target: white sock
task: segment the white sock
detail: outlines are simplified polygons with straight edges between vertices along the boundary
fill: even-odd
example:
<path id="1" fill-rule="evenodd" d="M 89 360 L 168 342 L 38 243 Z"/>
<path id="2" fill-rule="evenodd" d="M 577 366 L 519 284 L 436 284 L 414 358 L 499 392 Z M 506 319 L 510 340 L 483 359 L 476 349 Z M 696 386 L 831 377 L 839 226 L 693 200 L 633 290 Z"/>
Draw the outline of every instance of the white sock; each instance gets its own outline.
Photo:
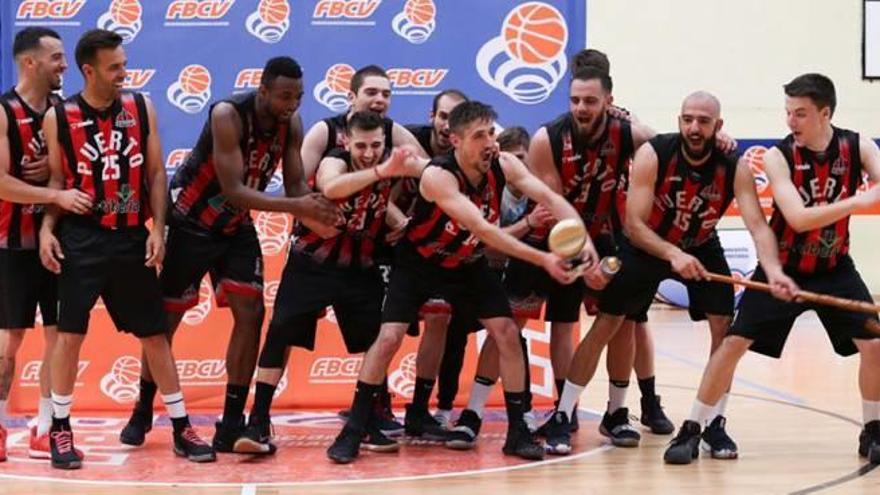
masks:
<path id="1" fill-rule="evenodd" d="M 167 394 L 169 395 L 162 394 L 161 397 L 168 413 L 170 418 L 181 418 L 186 416 L 186 411 L 182 392 Z"/>
<path id="2" fill-rule="evenodd" d="M 7 415 L 7 400 L 0 400 L 0 426 L 6 425 L 5 424 L 5 423 Z"/>
<path id="3" fill-rule="evenodd" d="M 473 410 L 482 419 L 482 414 L 489 395 L 494 384 L 490 385 L 485 384 L 478 381 L 476 381 L 472 384 L 467 409 Z"/>
<path id="4" fill-rule="evenodd" d="M 612 414 L 622 407 L 624 407 L 628 388 L 628 386 L 617 386 L 614 381 L 609 381 L 609 398 L 607 410 L 609 414 Z"/>
<path id="5" fill-rule="evenodd" d="M 729 396 L 729 393 L 725 393 L 718 402 L 715 407 L 714 416 L 709 419 L 714 420 L 715 417 L 720 416 L 725 416 L 725 413 Z"/>
<path id="6" fill-rule="evenodd" d="M 65 419 L 69 417 L 73 398 L 73 395 L 62 395 L 51 392 L 51 399 L 53 411 L 53 416 L 58 419 Z"/>
<path id="7" fill-rule="evenodd" d="M 708 405 L 701 402 L 695 398 L 690 415 L 687 419 L 697 422 L 701 428 L 705 427 L 709 420 L 714 418 L 714 414 L 716 409 L 714 405 Z"/>
<path id="8" fill-rule="evenodd" d="M 559 404 L 556 410 L 566 413 L 569 419 L 571 419 L 577 402 L 578 402 L 585 387 L 576 384 L 566 379 L 559 401 Z"/>
<path id="9" fill-rule="evenodd" d="M 866 424 L 872 421 L 880 420 L 880 401 L 867 401 L 863 400 L 862 402 L 864 423 Z"/>
<path id="10" fill-rule="evenodd" d="M 40 397 L 39 401 L 37 421 L 36 427 L 37 431 L 37 436 L 41 436 L 47 433 L 51 429 L 52 415 L 52 398 Z"/>

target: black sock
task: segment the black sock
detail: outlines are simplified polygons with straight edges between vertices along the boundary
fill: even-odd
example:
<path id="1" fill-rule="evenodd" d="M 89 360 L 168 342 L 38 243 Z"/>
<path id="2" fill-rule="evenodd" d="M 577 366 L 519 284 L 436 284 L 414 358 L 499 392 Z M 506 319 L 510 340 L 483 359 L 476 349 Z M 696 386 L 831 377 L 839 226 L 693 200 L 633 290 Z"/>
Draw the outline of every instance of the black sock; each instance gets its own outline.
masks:
<path id="1" fill-rule="evenodd" d="M 524 422 L 523 415 L 524 410 L 523 409 L 525 392 L 511 392 L 505 391 L 504 393 L 505 403 L 509 428 L 513 427 L 513 425 Z"/>
<path id="2" fill-rule="evenodd" d="M 156 383 L 148 380 L 142 377 L 140 380 L 140 395 L 135 407 L 135 408 L 147 413 L 152 414 L 153 408 L 153 403 L 158 389 Z"/>
<path id="3" fill-rule="evenodd" d="M 643 398 L 653 398 L 656 396 L 655 391 L 655 378 L 656 377 L 652 376 L 647 378 L 638 380 L 638 385 L 640 389 Z"/>
<path id="4" fill-rule="evenodd" d="M 365 429 L 367 422 L 383 388 L 383 384 L 369 384 L 358 380 L 356 385 L 356 389 L 347 424 L 348 427 L 361 431 Z"/>
<path id="5" fill-rule="evenodd" d="M 391 403 L 392 397 L 389 388 L 387 375 L 381 384 L 381 388 L 379 394 L 379 399 L 378 403 L 383 410 L 391 410 Z"/>
<path id="6" fill-rule="evenodd" d="M 240 385 L 228 384 L 226 388 L 225 400 L 222 421 L 223 427 L 236 428 L 241 424 L 243 417 L 243 413 L 248 395 L 248 385 Z"/>
<path id="7" fill-rule="evenodd" d="M 429 405 L 429 401 L 435 384 L 435 380 L 418 377 L 416 379 L 412 403 L 412 407 L 421 410 L 427 411 Z"/>
<path id="8" fill-rule="evenodd" d="M 557 395 L 557 404 L 561 397 L 564 387 L 566 379 L 554 379 Z"/>
<path id="9" fill-rule="evenodd" d="M 268 419 L 274 394 L 276 389 L 276 385 L 272 385 L 264 382 L 257 381 L 255 388 L 255 398 L 251 413 L 251 417 L 254 417 L 262 419 Z"/>
<path id="10" fill-rule="evenodd" d="M 170 418 L 173 428 L 174 434 L 179 434 L 184 429 L 190 425 L 189 418 L 188 416 L 184 416 L 179 418 Z"/>

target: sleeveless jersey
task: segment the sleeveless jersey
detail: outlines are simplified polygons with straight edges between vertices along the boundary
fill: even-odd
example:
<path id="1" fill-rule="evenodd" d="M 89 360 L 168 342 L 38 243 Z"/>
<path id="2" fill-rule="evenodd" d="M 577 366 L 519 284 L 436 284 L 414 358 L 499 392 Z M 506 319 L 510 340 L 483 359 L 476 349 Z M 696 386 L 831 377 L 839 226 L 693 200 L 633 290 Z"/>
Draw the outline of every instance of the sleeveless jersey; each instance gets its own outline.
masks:
<path id="1" fill-rule="evenodd" d="M 700 246 L 717 235 L 715 227 L 733 198 L 733 188 L 738 158 L 733 154 L 726 155 L 715 148 L 706 163 L 698 167 L 690 166 L 681 152 L 682 141 L 679 133 L 660 134 L 649 141 L 658 156 L 658 167 L 653 206 L 647 225 L 665 240 L 685 250 Z"/>
<path id="2" fill-rule="evenodd" d="M 46 147 L 42 129 L 43 113 L 35 112 L 13 89 L 0 97 L 0 106 L 6 115 L 8 128 L 7 133 L 10 155 L 8 174 L 23 181 L 23 165 L 46 156 Z M 37 245 L 37 236 L 44 209 L 43 204 L 19 204 L 0 199 L 0 249 L 35 249 Z M 61 101 L 55 94 L 49 94 L 47 108 L 55 105 Z M 46 182 L 34 184 L 44 186 Z"/>
<path id="3" fill-rule="evenodd" d="M 787 162 L 792 182 L 799 193 L 806 207 L 823 205 L 843 200 L 854 195 L 862 180 L 862 166 L 860 157 L 859 134 L 835 127 L 833 137 L 825 153 L 815 153 L 806 148 L 798 147 L 791 135 L 775 145 L 781 151 Z M 791 228 L 775 202 L 770 224 L 778 239 L 780 259 L 784 267 L 803 274 L 826 272 L 834 268 L 849 251 L 849 215 L 829 225 L 805 232 L 798 233 Z"/>
<path id="4" fill-rule="evenodd" d="M 448 216 L 436 203 L 430 202 L 420 195 L 416 199 L 414 214 L 407 229 L 406 238 L 423 258 L 446 268 L 454 268 L 477 261 L 482 256 L 484 248 L 483 243 L 457 221 Z M 500 225 L 502 195 L 505 187 L 505 177 L 498 160 L 494 160 L 479 186 L 472 186 L 455 159 L 454 153 L 433 158 L 428 166 L 441 167 L 454 175 L 458 181 L 459 191 L 478 207 L 486 221 L 497 226 Z"/>
<path id="5" fill-rule="evenodd" d="M 62 148 L 62 164 L 66 188 L 76 188 L 91 195 L 93 199 L 93 210 L 88 216 L 96 225 L 109 229 L 141 227 L 150 216 L 148 193 L 144 168 L 147 158 L 147 142 L 149 134 L 149 123 L 144 97 L 140 93 L 124 92 L 107 109 L 99 111 L 89 106 L 80 94 L 74 95 L 55 107 L 57 118 L 59 140 Z"/>
<path id="6" fill-rule="evenodd" d="M 366 268 L 374 265 L 376 250 L 383 242 L 385 215 L 394 179 L 387 179 L 378 181 L 346 198 L 342 198 L 335 201 L 344 218 L 344 224 L 337 226 L 342 232 L 335 237 L 324 239 L 298 221 L 295 228 L 291 251 L 307 255 L 320 263 L 344 267 Z M 332 152 L 330 156 L 342 159 L 347 163 L 349 172 L 354 172 L 350 152 Z"/>
<path id="7" fill-rule="evenodd" d="M 224 235 L 234 235 L 242 225 L 252 224 L 249 210 L 234 205 L 228 202 L 223 194 L 216 172 L 213 154 L 213 139 L 209 117 L 193 150 L 174 175 L 170 187 L 172 198 L 172 217 L 201 229 Z M 255 103 L 256 91 L 234 95 L 222 101 L 233 105 L 241 121 L 242 134 L 239 144 L 244 160 L 244 167 L 241 179 L 246 186 L 261 191 L 265 190 L 284 155 L 288 143 L 289 123 L 285 119 L 272 132 L 260 133 L 256 126 Z"/>
<path id="8" fill-rule="evenodd" d="M 580 141 L 572 114 L 568 112 L 544 126 L 547 130 L 554 162 L 562 183 L 562 194 L 580 214 L 591 237 L 595 238 L 601 235 L 617 235 L 622 229 L 622 214 L 630 162 L 634 153 L 631 126 L 630 122 L 609 115 L 605 129 L 593 148 Z"/>

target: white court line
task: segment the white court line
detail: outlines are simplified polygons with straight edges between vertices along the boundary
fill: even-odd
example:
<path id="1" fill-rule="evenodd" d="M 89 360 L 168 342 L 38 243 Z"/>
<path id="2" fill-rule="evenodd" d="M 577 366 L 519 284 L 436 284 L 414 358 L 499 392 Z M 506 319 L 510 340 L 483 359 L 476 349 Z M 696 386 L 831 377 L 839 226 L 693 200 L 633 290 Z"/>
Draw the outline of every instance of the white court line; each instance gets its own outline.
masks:
<path id="1" fill-rule="evenodd" d="M 257 484 L 243 484 L 241 490 L 241 495 L 256 495 L 257 488 Z"/>

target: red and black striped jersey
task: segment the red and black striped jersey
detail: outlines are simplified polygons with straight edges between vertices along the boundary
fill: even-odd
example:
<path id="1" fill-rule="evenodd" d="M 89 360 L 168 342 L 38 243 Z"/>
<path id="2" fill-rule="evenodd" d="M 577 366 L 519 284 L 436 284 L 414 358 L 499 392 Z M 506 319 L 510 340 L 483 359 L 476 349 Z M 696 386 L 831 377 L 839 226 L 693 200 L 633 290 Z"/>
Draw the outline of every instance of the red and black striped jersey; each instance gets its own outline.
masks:
<path id="1" fill-rule="evenodd" d="M 147 142 L 150 130 L 146 106 L 143 94 L 132 92 L 125 92 L 105 110 L 93 109 L 78 93 L 55 107 L 57 118 L 58 134 L 62 149 L 62 162 L 66 188 L 76 188 L 91 195 L 93 199 L 93 207 L 89 218 L 101 227 L 111 229 L 143 226 L 150 216 L 148 196 L 144 167 L 147 160 Z"/>
<path id="2" fill-rule="evenodd" d="M 806 207 L 825 205 L 843 200 L 855 194 L 862 181 L 862 166 L 860 158 L 859 133 L 834 127 L 833 138 L 824 152 L 819 153 L 797 146 L 791 134 L 775 146 L 781 151 L 787 162 L 792 182 L 799 193 Z M 791 228 L 775 202 L 770 224 L 777 237 L 780 259 L 785 268 L 804 274 L 820 273 L 832 270 L 849 251 L 849 215 L 819 229 L 798 233 Z"/>
<path id="3" fill-rule="evenodd" d="M 203 128 L 195 147 L 175 173 L 170 185 L 172 218 L 203 230 L 224 235 L 234 235 L 242 225 L 252 224 L 249 210 L 232 204 L 223 195 L 215 167 L 213 152 L 213 140 L 210 117 Z M 256 128 L 255 102 L 256 91 L 234 95 L 221 101 L 233 105 L 240 119 L 242 132 L 239 144 L 244 162 L 241 180 L 246 186 L 259 191 L 265 190 L 284 155 L 289 138 L 289 122 L 283 119 L 272 131 L 262 132 Z"/>
<path id="4" fill-rule="evenodd" d="M 384 247 L 385 217 L 394 179 L 386 179 L 378 181 L 346 198 L 340 198 L 335 201 L 345 221 L 336 227 L 342 232 L 331 238 L 322 238 L 299 221 L 295 227 L 291 251 L 309 256 L 319 263 L 343 267 L 367 268 L 375 265 L 377 248 Z M 338 150 L 328 155 L 346 161 L 349 173 L 358 170 L 353 167 L 350 153 Z"/>
<path id="5" fill-rule="evenodd" d="M 7 121 L 7 136 L 9 145 L 10 159 L 7 173 L 23 181 L 23 165 L 46 156 L 45 141 L 42 130 L 43 114 L 32 109 L 13 88 L 8 92 L 0 97 L 0 106 L 6 115 Z M 44 208 L 43 204 L 20 204 L 0 199 L 0 249 L 36 249 L 38 231 Z M 55 105 L 61 101 L 55 94 L 49 94 L 46 109 Z M 45 187 L 46 182 L 33 184 Z"/>
<path id="6" fill-rule="evenodd" d="M 706 162 L 698 167 L 690 165 L 683 155 L 681 134 L 677 133 L 657 135 L 649 141 L 658 156 L 658 166 L 653 207 L 647 225 L 661 238 L 685 250 L 699 246 L 717 236 L 715 227 L 732 200 L 737 161 L 737 156 L 714 149 Z"/>
<path id="7" fill-rule="evenodd" d="M 544 126 L 547 130 L 554 163 L 559 173 L 562 185 L 562 194 L 580 214 L 591 237 L 595 238 L 601 235 L 618 235 L 622 230 L 622 213 L 626 190 L 630 163 L 634 153 L 631 125 L 628 121 L 609 115 L 602 135 L 592 146 L 582 140 L 577 131 L 572 114 L 568 112 Z"/>
<path id="8" fill-rule="evenodd" d="M 477 261 L 483 254 L 484 247 L 481 241 L 456 220 L 447 215 L 436 203 L 427 201 L 422 195 L 417 196 L 414 214 L 407 229 L 406 237 L 420 255 L 431 262 L 447 268 L 452 268 Z M 433 158 L 428 166 L 441 167 L 454 175 L 458 182 L 460 192 L 476 205 L 487 222 L 499 226 L 501 215 L 501 202 L 506 180 L 498 160 L 493 160 L 481 183 L 476 186 L 471 184 L 457 162 L 453 153 Z"/>

